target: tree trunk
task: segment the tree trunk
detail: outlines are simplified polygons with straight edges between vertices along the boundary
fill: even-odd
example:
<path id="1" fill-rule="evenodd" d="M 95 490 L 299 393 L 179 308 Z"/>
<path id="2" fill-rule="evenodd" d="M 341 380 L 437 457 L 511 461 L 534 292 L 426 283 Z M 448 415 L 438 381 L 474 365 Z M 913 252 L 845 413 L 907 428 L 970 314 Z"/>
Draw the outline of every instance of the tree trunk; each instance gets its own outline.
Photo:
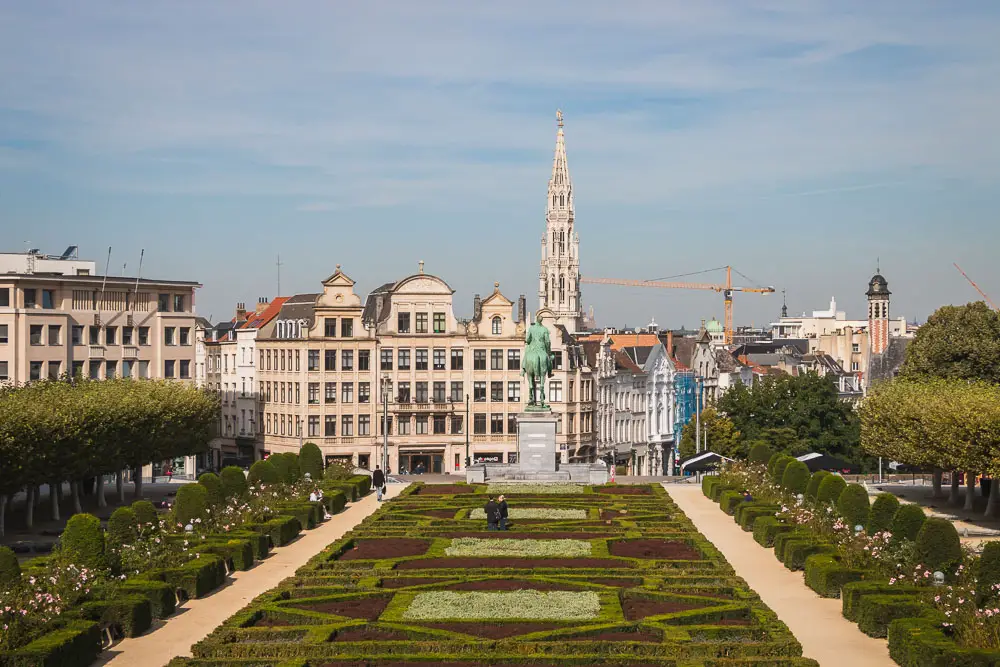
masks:
<path id="1" fill-rule="evenodd" d="M 134 499 L 137 500 L 142 499 L 142 469 L 140 465 L 132 469 L 134 488 Z"/>
<path id="2" fill-rule="evenodd" d="M 942 482 L 943 472 L 940 470 L 934 470 L 932 477 L 932 487 L 933 489 L 932 498 L 943 498 L 942 487 Z"/>
<path id="3" fill-rule="evenodd" d="M 70 486 L 74 513 L 77 514 L 83 513 L 81 501 L 81 487 L 84 483 L 76 479 L 76 481 L 72 481 Z"/>
<path id="4" fill-rule="evenodd" d="M 124 474 L 123 470 L 118 470 L 116 474 L 116 489 L 118 496 L 119 500 L 119 504 L 124 505 L 126 501 L 125 495 L 124 480 Z"/>
<path id="5" fill-rule="evenodd" d="M 984 516 L 987 518 L 995 518 L 997 514 L 998 501 L 1000 503 L 1000 479 L 992 478 L 990 485 L 990 491 Z"/>
<path id="6" fill-rule="evenodd" d="M 55 482 L 50 482 L 49 486 L 50 490 L 50 496 L 52 516 L 53 521 L 60 521 L 60 486 L 62 485 Z"/>
<path id="7" fill-rule="evenodd" d="M 966 473 L 966 493 L 964 507 L 965 511 L 970 511 L 974 510 L 975 493 L 976 485 L 976 477 L 974 472 L 968 471 Z"/>
<path id="8" fill-rule="evenodd" d="M 952 505 L 956 505 L 960 504 L 960 492 L 959 471 L 956 470 L 951 472 L 949 499 L 948 502 Z"/>
<path id="9" fill-rule="evenodd" d="M 97 475 L 95 479 L 97 503 L 97 507 L 102 509 L 107 507 L 107 503 L 105 495 L 104 473 Z"/>
<path id="10" fill-rule="evenodd" d="M 36 508 L 41 506 L 42 503 L 40 491 L 41 485 L 34 485 L 33 490 L 34 492 L 32 496 L 34 505 Z"/>
<path id="11" fill-rule="evenodd" d="M 35 503 L 35 497 L 38 493 L 36 487 L 30 484 L 27 489 L 26 504 L 26 517 L 25 519 L 26 527 L 29 531 L 33 529 L 33 522 Z"/>
<path id="12" fill-rule="evenodd" d="M 5 518 L 6 510 L 9 498 L 7 494 L 2 494 L 4 495 L 0 495 L 0 537 L 3 537 L 5 534 Z"/>

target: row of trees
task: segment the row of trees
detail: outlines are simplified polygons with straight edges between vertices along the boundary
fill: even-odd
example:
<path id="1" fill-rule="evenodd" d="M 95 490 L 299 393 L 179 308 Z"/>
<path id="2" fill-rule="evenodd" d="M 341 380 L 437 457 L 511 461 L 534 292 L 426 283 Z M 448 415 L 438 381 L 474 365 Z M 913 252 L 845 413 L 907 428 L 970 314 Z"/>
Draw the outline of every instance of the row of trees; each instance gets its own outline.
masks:
<path id="1" fill-rule="evenodd" d="M 27 488 L 26 523 L 30 528 L 40 484 L 49 485 L 54 520 L 59 518 L 59 489 L 64 481 L 70 481 L 75 512 L 80 512 L 80 487 L 83 480 L 97 479 L 96 495 L 99 508 L 106 506 L 102 475 L 114 473 L 118 475 L 118 492 L 124 502 L 121 471 L 132 468 L 136 498 L 141 496 L 141 468 L 148 463 L 205 452 L 216 427 L 219 407 L 216 395 L 186 385 L 168 381 L 117 379 L 94 381 L 79 379 L 43 381 L 0 390 L 0 536 L 3 532 L 6 509 L 10 496 Z"/>

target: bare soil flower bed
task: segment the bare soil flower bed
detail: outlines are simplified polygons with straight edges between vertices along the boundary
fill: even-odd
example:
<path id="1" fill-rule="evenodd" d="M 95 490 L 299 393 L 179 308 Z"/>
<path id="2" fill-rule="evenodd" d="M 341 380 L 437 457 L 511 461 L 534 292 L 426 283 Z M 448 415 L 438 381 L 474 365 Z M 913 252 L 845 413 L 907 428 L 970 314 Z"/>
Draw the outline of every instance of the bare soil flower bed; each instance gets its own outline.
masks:
<path id="1" fill-rule="evenodd" d="M 705 557 L 696 549 L 684 542 L 658 539 L 636 539 L 617 541 L 609 543 L 609 552 L 612 556 L 646 559 L 681 560 L 701 560 Z"/>
<path id="2" fill-rule="evenodd" d="M 293 626 L 294 624 L 284 619 L 267 617 L 263 617 L 253 624 L 253 627 L 286 627 Z"/>
<path id="3" fill-rule="evenodd" d="M 476 538 L 503 539 L 570 539 L 585 540 L 612 537 L 613 534 L 588 532 L 558 531 L 532 532 L 494 531 L 460 531 L 437 533 L 438 537 L 457 538 L 465 538 L 469 537 Z"/>
<path id="4" fill-rule="evenodd" d="M 516 569 L 559 568 L 563 569 L 586 568 L 600 569 L 613 568 L 629 568 L 633 565 L 626 561 L 621 560 L 594 558 L 557 559 L 533 558 L 504 558 L 443 557 L 437 558 L 420 559 L 401 562 L 396 566 L 396 570 L 435 569 L 501 569 L 505 568 Z"/>
<path id="5" fill-rule="evenodd" d="M 550 582 L 512 579 L 488 579 L 484 580 L 462 582 L 446 586 L 445 590 L 464 591 L 501 591 L 524 590 L 550 591 L 569 590 L 580 590 L 571 584 L 558 584 Z"/>
<path id="6" fill-rule="evenodd" d="M 391 597 L 370 597 L 314 603 L 306 603 L 292 606 L 304 610 L 375 621 L 383 612 L 391 599 Z"/>
<path id="7" fill-rule="evenodd" d="M 619 510 L 614 510 L 606 509 L 601 511 L 600 517 L 602 520 L 625 519 L 630 518 L 628 513 L 624 511 L 624 513 Z"/>
<path id="8" fill-rule="evenodd" d="M 621 486 L 599 487 L 594 490 L 599 494 L 618 495 L 650 495 L 650 488 L 646 486 L 631 486 L 623 485 Z"/>
<path id="9" fill-rule="evenodd" d="M 508 622 L 498 623 L 453 622 L 449 623 L 421 623 L 422 626 L 438 629 L 448 630 L 490 639 L 500 639 L 537 632 L 567 627 L 565 624 L 553 623 L 512 623 Z"/>
<path id="10" fill-rule="evenodd" d="M 700 604 L 668 601 L 626 598 L 621 605 L 626 619 L 631 621 L 659 615 L 702 608 Z"/>
<path id="11" fill-rule="evenodd" d="M 453 519 L 457 510 L 445 509 L 441 510 L 422 510 L 421 514 L 429 517 L 441 519 Z"/>
<path id="12" fill-rule="evenodd" d="M 442 484 L 440 485 L 427 485 L 419 489 L 418 495 L 454 495 L 475 493 L 475 487 L 463 485 L 454 485 Z"/>
<path id="13" fill-rule="evenodd" d="M 420 556 L 426 553 L 430 546 L 430 542 L 422 539 L 408 538 L 379 538 L 355 541 L 354 547 L 344 552 L 337 560 L 378 559 L 387 559 L 405 557 Z"/>
<path id="14" fill-rule="evenodd" d="M 399 578 L 386 578 L 382 580 L 380 587 L 386 589 L 393 589 L 430 584 L 441 583 L 449 581 L 450 579 L 434 577 L 425 578 L 421 577 L 401 577 Z"/>

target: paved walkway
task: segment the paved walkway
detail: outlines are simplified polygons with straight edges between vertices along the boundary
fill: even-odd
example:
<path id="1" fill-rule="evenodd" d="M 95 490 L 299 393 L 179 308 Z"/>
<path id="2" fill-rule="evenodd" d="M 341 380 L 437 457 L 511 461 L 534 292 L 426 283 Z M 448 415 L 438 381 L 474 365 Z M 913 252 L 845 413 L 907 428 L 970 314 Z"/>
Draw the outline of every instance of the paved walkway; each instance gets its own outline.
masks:
<path id="1" fill-rule="evenodd" d="M 276 549 L 269 557 L 248 571 L 238 571 L 233 574 L 229 583 L 207 597 L 188 601 L 172 616 L 164 621 L 158 621 L 152 630 L 139 637 L 125 639 L 103 654 L 97 664 L 118 667 L 152 667 L 164 665 L 176 656 L 191 656 L 191 647 L 259 595 L 276 586 L 329 544 L 334 542 L 376 510 L 378 505 L 375 494 L 371 493 L 311 531 L 306 531 L 292 544 Z M 388 497 L 393 497 L 406 488 L 407 484 L 394 484 L 388 487 Z"/>
<path id="2" fill-rule="evenodd" d="M 890 667 L 896 664 L 889 658 L 886 640 L 867 637 L 855 625 L 841 615 L 841 600 L 820 597 L 805 585 L 801 572 L 788 571 L 774 556 L 773 551 L 762 547 L 753 540 L 751 533 L 745 532 L 714 503 L 703 495 L 700 486 L 690 485 L 665 484 L 668 493 L 702 533 L 720 550 L 735 570 L 789 628 L 802 645 L 804 656 L 815 659 L 824 667 L 848 665 L 852 667 Z"/>

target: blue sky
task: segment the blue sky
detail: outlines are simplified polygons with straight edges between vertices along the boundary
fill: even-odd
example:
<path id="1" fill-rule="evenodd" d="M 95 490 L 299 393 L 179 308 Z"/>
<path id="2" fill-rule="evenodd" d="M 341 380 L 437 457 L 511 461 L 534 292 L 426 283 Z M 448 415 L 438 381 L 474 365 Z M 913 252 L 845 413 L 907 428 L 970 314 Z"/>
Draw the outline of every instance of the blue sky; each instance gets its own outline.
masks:
<path id="1" fill-rule="evenodd" d="M 537 268 L 557 108 L 563 109 L 585 275 L 650 279 L 731 264 L 758 283 L 786 289 L 791 312 L 825 308 L 833 294 L 852 317 L 864 314 L 864 291 L 878 259 L 894 294 L 893 313 L 922 320 L 942 303 L 963 303 L 977 296 L 951 264 L 957 262 L 996 300 L 1000 300 L 1000 187 L 1000 39 L 1000 2 L 793 0 L 475 3 L 398 0 L 355 2 L 16 2 L 0 3 L 0 231 L 5 251 L 36 247 L 54 253 L 73 243 L 99 262 L 113 245 L 112 272 L 134 274 L 141 247 L 146 249 L 144 276 L 200 280 L 199 313 L 227 318 L 235 302 L 275 295 L 280 252 L 282 293 L 314 291 L 339 262 L 362 291 L 416 271 L 418 259 L 455 288 L 458 315 L 469 315 L 474 292 L 489 293 L 495 280 L 510 298 L 527 292 L 531 310 L 537 302 Z M 721 298 L 713 293 L 584 286 L 601 325 L 696 325 L 699 319 L 721 315 Z M 736 295 L 736 321 L 759 324 L 774 318 L 782 303 L 779 295 Z"/>

